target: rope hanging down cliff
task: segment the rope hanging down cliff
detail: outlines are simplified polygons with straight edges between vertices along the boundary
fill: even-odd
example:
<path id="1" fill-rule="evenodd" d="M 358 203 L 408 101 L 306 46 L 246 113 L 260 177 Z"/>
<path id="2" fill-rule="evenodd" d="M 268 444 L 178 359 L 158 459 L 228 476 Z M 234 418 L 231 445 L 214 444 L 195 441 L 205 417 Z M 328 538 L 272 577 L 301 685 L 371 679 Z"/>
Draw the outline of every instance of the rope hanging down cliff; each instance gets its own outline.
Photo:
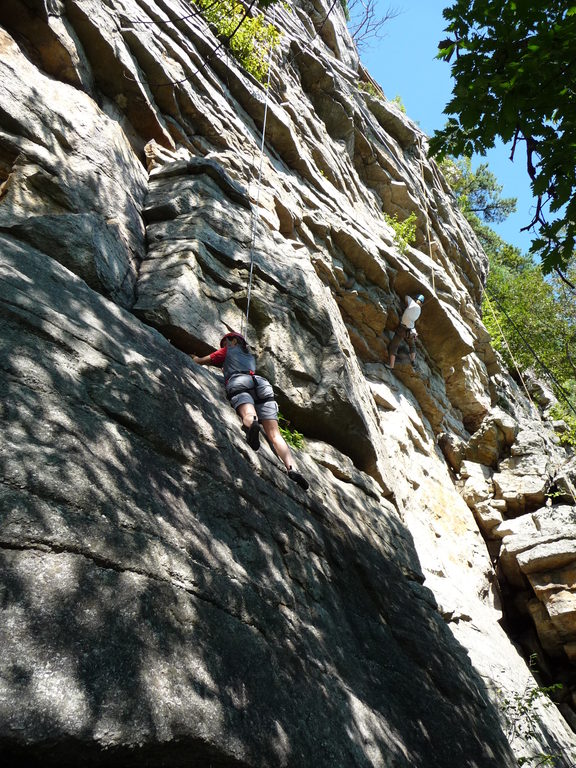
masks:
<path id="1" fill-rule="evenodd" d="M 428 252 L 430 263 L 432 289 L 435 296 L 435 271 L 432 250 L 432 246 L 430 234 L 430 228 L 428 208 L 428 204 L 426 198 L 426 194 L 427 188 L 425 179 L 423 158 L 424 152 L 424 140 L 422 136 L 420 139 L 420 154 L 419 161 L 422 181 L 423 193 L 425 204 L 423 208 L 426 221 L 426 236 L 428 248 Z"/>
<path id="2" fill-rule="evenodd" d="M 256 229 L 259 217 L 259 207 L 263 162 L 267 122 L 272 64 L 272 49 L 270 47 L 268 57 L 268 68 L 267 81 L 265 91 L 264 111 L 260 151 L 255 203 L 252 207 L 251 220 L 251 234 L 249 264 L 249 270 L 247 286 L 247 300 L 246 311 L 241 323 L 240 333 L 247 339 L 247 331 L 250 309 L 253 280 L 254 262 L 254 249 L 256 237 Z M 275 22 L 276 8 L 273 8 L 272 21 L 273 25 Z"/>
<path id="3" fill-rule="evenodd" d="M 537 364 L 553 382 L 556 387 L 556 394 L 560 396 L 565 402 L 569 409 L 576 415 L 576 409 L 572 403 L 569 395 L 550 369 L 541 359 L 515 322 L 497 297 L 486 290 L 485 295 L 489 307 L 494 316 L 496 322 L 505 344 L 524 387 L 526 389 L 510 347 L 500 324 L 491 305 L 490 300 L 494 301 L 509 323 L 514 329 L 522 343 L 528 350 Z M 529 400 L 531 400 L 530 396 L 528 395 Z"/>

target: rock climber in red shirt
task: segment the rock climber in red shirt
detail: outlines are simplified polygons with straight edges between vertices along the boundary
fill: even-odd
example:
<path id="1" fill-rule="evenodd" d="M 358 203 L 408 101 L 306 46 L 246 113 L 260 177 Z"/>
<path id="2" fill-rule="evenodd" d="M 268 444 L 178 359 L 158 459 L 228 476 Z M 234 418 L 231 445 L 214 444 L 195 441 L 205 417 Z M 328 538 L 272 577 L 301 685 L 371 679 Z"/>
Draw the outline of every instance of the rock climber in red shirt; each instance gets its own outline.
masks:
<path id="1" fill-rule="evenodd" d="M 279 430 L 278 421 L 278 407 L 271 384 L 267 379 L 256 374 L 255 369 L 256 363 L 255 358 L 248 349 L 247 342 L 240 333 L 231 332 L 224 335 L 220 342 L 221 348 L 211 354 L 201 357 L 191 355 L 194 362 L 200 365 L 212 365 L 222 368 L 227 398 L 242 420 L 242 427 L 246 433 L 248 443 L 253 450 L 259 450 L 260 427 L 262 427 L 273 449 L 286 466 L 288 477 L 305 490 L 310 486 L 302 474 L 295 468 L 293 458 L 289 447 Z"/>

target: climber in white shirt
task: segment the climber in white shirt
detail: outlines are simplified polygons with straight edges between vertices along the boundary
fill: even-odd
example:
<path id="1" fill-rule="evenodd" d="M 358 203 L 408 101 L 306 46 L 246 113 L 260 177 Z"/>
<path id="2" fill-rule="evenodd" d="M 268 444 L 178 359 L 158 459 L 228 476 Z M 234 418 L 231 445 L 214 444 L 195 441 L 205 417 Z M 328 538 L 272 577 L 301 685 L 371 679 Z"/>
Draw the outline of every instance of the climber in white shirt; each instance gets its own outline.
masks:
<path id="1" fill-rule="evenodd" d="M 409 296 L 405 297 L 406 307 L 402 316 L 401 321 L 389 346 L 389 361 L 385 366 L 393 370 L 399 345 L 402 341 L 406 342 L 409 348 L 410 358 L 410 362 L 414 364 L 416 355 L 415 342 L 417 335 L 415 324 L 421 313 L 421 308 L 424 302 L 424 295 L 418 295 L 415 300 Z"/>

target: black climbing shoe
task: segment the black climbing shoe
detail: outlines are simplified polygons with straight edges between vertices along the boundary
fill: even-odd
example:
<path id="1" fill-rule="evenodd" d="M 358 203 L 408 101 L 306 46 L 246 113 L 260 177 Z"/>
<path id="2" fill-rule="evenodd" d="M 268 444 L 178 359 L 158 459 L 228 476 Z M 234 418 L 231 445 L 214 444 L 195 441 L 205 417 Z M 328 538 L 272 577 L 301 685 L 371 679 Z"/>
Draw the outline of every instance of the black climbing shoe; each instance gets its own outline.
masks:
<path id="1" fill-rule="evenodd" d="M 289 478 L 296 483 L 303 489 L 306 491 L 309 487 L 309 484 L 302 474 L 295 470 L 291 469 L 287 473 Z"/>
<path id="2" fill-rule="evenodd" d="M 258 421 L 255 419 L 249 428 L 244 428 L 246 432 L 247 442 L 250 447 L 255 451 L 259 450 L 260 444 L 259 440 L 260 434 L 260 426 Z"/>

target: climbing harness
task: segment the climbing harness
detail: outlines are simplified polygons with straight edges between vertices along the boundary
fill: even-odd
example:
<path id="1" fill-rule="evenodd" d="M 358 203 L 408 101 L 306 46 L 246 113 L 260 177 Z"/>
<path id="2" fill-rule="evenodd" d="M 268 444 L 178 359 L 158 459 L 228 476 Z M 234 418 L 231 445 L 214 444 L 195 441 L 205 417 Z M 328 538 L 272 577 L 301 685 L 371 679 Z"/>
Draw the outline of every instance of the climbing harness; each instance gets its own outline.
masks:
<path id="1" fill-rule="evenodd" d="M 251 370 L 236 371 L 230 375 L 226 382 L 226 396 L 229 401 L 237 395 L 254 391 L 253 399 L 255 404 L 260 404 L 275 401 L 275 397 L 273 391 L 269 395 L 257 394 L 260 387 L 260 380 L 268 382 Z M 242 381 L 233 381 L 241 376 L 244 377 Z M 250 383 L 245 382 L 248 375 L 250 378 Z"/>

